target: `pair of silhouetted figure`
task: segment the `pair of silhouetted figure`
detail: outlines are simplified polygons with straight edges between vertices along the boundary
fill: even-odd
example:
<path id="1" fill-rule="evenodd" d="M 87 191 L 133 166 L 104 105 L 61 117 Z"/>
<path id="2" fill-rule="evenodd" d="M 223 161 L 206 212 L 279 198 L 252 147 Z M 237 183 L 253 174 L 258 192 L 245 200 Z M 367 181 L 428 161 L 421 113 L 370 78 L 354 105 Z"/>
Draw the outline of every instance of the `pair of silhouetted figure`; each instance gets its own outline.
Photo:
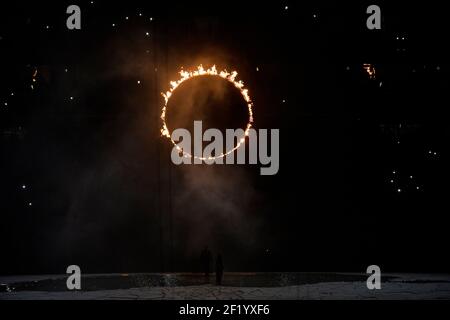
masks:
<path id="1" fill-rule="evenodd" d="M 212 254 L 208 247 L 205 247 L 202 252 L 201 255 L 201 260 L 203 271 L 206 277 L 209 277 L 210 271 L 210 267 L 212 260 Z M 217 285 L 221 285 L 223 276 L 223 268 L 224 270 L 223 261 L 221 254 L 219 253 L 216 258 L 215 272 L 216 276 L 216 283 Z"/>
<path id="2" fill-rule="evenodd" d="M 222 257 L 220 253 L 217 255 L 216 262 L 216 283 L 217 285 L 221 285 L 222 283 L 223 273 L 223 269 L 224 269 Z"/>

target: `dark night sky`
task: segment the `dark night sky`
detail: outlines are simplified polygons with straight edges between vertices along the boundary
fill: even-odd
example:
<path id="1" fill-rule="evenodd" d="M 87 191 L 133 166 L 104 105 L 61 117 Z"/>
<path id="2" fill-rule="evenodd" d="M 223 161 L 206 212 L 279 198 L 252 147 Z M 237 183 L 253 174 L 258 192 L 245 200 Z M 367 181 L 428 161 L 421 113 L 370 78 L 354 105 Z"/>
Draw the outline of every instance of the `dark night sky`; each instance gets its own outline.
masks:
<path id="1" fill-rule="evenodd" d="M 224 255 L 225 271 L 364 271 L 369 264 L 379 264 L 383 270 L 437 272 L 449 269 L 445 258 L 449 235 L 446 222 L 450 174 L 448 166 L 449 127 L 446 116 L 449 84 L 448 13 L 437 5 L 420 6 L 375 2 L 382 8 L 382 31 L 368 31 L 365 10 L 373 1 L 356 4 L 324 1 L 269 1 L 262 3 L 237 1 L 168 3 L 127 1 L 119 4 L 98 1 L 48 2 L 0 6 L 0 224 L 1 261 L 0 274 L 37 273 L 63 273 L 68 264 L 79 264 L 84 272 L 195 271 L 198 257 L 205 244 Z M 259 176 L 259 166 L 174 166 L 170 160 L 170 142 L 160 136 L 160 109 L 164 100 L 159 93 L 166 91 L 182 65 L 188 69 L 200 64 L 238 71 L 255 104 L 255 128 L 280 128 L 280 172 L 275 176 Z M 199 97 L 198 86 L 205 85 L 212 96 L 221 89 L 220 116 L 208 107 L 179 121 L 202 116 L 218 127 L 228 128 L 246 121 L 232 89 L 201 82 L 187 84 L 170 103 L 186 106 Z M 81 6 L 82 30 L 71 31 L 66 28 L 66 8 L 70 3 Z M 376 77 L 371 80 L 362 66 L 367 62 L 375 67 Z"/>

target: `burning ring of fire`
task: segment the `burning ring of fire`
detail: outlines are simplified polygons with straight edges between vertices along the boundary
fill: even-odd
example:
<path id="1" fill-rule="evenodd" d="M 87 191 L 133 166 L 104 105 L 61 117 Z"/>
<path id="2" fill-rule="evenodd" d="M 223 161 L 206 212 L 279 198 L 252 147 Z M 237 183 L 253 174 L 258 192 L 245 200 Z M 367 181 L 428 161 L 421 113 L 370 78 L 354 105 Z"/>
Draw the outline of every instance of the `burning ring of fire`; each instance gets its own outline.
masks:
<path id="1" fill-rule="evenodd" d="M 187 152 L 177 145 L 175 141 L 172 138 L 166 124 L 166 110 L 169 100 L 173 93 L 180 84 L 192 78 L 207 75 L 220 77 L 232 83 L 240 92 L 247 104 L 249 119 L 244 132 L 245 136 L 249 136 L 249 131 L 252 126 L 253 120 L 253 109 L 252 111 L 253 104 L 248 93 L 248 89 L 244 88 L 244 84 L 241 80 L 237 81 L 236 78 L 238 73 L 236 71 L 228 72 L 225 70 L 218 72 L 215 65 L 208 69 L 204 69 L 202 65 L 199 65 L 195 71 L 184 71 L 183 69 L 178 73 L 182 76 L 179 80 L 170 82 L 171 88 L 166 93 L 162 93 L 165 101 L 162 111 L 161 117 L 163 124 L 161 131 L 162 135 L 170 139 L 174 146 L 181 152 L 182 152 L 184 157 L 191 157 L 202 160 L 212 160 L 224 157 L 238 149 L 242 145 L 245 143 L 245 137 L 242 137 L 234 147 L 226 152 L 216 156 L 207 158 L 203 157 L 194 156 Z"/>

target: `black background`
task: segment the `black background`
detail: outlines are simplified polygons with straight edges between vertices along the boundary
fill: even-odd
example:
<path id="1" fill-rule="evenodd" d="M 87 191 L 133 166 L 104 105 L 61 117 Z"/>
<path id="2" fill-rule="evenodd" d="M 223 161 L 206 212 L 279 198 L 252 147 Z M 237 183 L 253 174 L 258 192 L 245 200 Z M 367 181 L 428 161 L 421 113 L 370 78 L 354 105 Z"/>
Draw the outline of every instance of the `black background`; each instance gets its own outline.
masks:
<path id="1" fill-rule="evenodd" d="M 449 75 L 446 10 L 442 5 L 378 2 L 382 13 L 382 30 L 366 29 L 366 9 L 372 2 L 351 3 L 318 1 L 250 3 L 241 1 L 201 2 L 126 2 L 115 4 L 104 1 L 54 2 L 0 4 L 0 60 L 2 73 L 0 91 L 1 162 L 0 167 L 0 212 L 1 274 L 38 273 L 62 273 L 69 264 L 79 264 L 84 272 L 196 271 L 199 252 L 207 243 L 214 252 L 223 252 L 226 271 L 364 271 L 369 264 L 378 264 L 385 271 L 441 272 L 449 269 L 446 261 L 449 170 L 447 166 L 449 129 L 446 116 Z M 162 92 L 167 90 L 180 67 L 191 68 L 201 63 L 239 71 L 255 104 L 255 128 L 280 128 L 280 172 L 275 176 L 259 176 L 259 166 L 173 166 L 170 161 L 170 143 L 159 135 Z M 79 4 L 82 14 L 82 30 L 66 29 L 67 5 Z M 362 66 L 368 62 L 376 68 L 376 79 L 370 79 Z M 31 81 L 37 69 L 36 82 Z"/>

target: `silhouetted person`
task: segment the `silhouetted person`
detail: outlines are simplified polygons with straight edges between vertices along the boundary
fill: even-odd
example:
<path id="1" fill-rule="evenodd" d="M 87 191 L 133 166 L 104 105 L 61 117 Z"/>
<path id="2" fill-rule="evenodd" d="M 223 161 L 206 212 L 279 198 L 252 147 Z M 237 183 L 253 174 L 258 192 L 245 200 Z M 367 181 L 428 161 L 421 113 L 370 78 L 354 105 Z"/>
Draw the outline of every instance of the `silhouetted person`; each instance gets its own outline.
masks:
<path id="1" fill-rule="evenodd" d="M 222 283 L 223 273 L 224 265 L 223 267 L 223 262 L 221 254 L 218 254 L 216 260 L 216 283 L 217 285 L 221 285 Z"/>
<path id="2" fill-rule="evenodd" d="M 211 252 L 208 247 L 207 245 L 203 250 L 201 254 L 201 262 L 203 270 L 204 273 L 206 277 L 209 277 L 211 260 L 212 260 L 212 256 Z"/>

